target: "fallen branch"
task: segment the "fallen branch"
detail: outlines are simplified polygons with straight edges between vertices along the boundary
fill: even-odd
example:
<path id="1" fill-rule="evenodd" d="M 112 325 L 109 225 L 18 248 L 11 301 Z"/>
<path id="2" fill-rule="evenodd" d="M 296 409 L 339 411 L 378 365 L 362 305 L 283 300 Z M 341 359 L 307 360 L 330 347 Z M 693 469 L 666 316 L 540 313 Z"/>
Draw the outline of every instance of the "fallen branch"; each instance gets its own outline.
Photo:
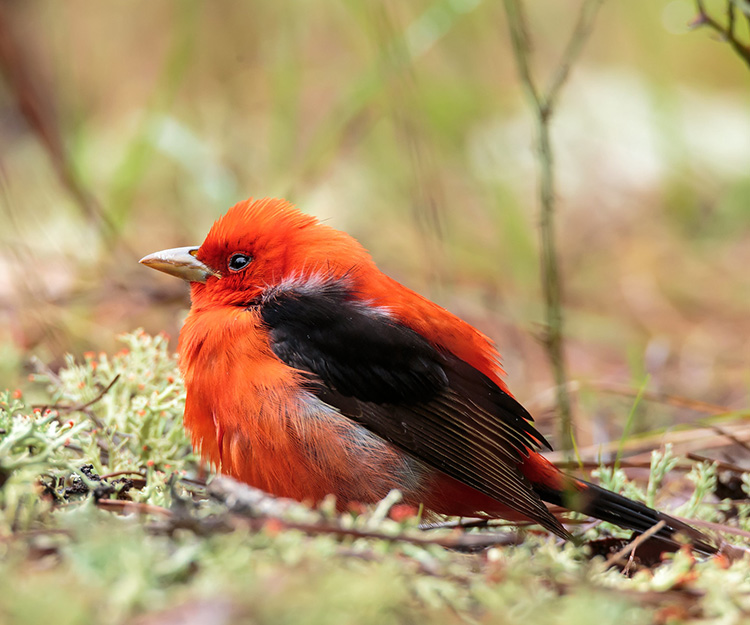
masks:
<path id="1" fill-rule="evenodd" d="M 233 528 L 248 527 L 256 531 L 270 524 L 275 528 L 301 531 L 310 535 L 332 535 L 340 537 L 375 539 L 390 542 L 400 542 L 422 546 L 434 545 L 452 549 L 481 549 L 502 545 L 517 544 L 521 541 L 517 534 L 470 534 L 454 532 L 444 536 L 429 536 L 404 533 L 390 534 L 384 532 L 342 527 L 336 523 L 315 521 L 311 522 L 295 521 L 282 518 L 282 514 L 300 506 L 296 501 L 273 497 L 261 491 L 226 477 L 220 477 L 213 480 L 209 486 L 209 494 L 227 505 L 230 511 L 227 521 Z"/>
<path id="2" fill-rule="evenodd" d="M 174 515 L 172 511 L 163 507 L 145 503 L 110 499 L 100 499 L 95 502 L 97 507 L 115 512 L 124 513 L 136 513 L 142 515 L 147 515 L 147 514 L 159 516 L 166 518 L 173 518 Z"/>

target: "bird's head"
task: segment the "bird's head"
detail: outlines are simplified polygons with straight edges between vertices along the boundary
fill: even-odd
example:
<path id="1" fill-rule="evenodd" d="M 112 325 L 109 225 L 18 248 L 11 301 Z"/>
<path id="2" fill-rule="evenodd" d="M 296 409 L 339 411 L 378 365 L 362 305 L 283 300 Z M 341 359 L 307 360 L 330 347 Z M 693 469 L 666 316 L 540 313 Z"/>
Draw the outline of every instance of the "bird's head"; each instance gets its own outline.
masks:
<path id="1" fill-rule="evenodd" d="M 278 285 L 284 280 L 323 276 L 332 278 L 349 274 L 354 268 L 372 263 L 367 252 L 349 235 L 321 224 L 313 217 L 303 214 L 286 201 L 277 199 L 263 199 L 238 203 L 214 223 L 202 245 L 170 249 L 148 255 L 139 261 L 143 264 L 190 282 L 194 305 L 246 305 L 262 294 L 265 289 Z"/>

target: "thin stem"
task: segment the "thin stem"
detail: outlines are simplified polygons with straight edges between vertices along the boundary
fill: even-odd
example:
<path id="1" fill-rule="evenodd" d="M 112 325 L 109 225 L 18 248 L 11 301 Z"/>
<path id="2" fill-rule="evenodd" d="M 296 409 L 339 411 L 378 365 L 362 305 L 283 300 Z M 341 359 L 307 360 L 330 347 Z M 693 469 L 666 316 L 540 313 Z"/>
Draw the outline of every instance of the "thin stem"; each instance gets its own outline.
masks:
<path id="1" fill-rule="evenodd" d="M 526 28 L 526 20 L 523 10 L 523 6 L 519 0 L 504 0 L 504 4 L 509 23 L 512 46 L 522 85 L 534 108 L 538 111 L 542 109 L 543 105 L 529 67 L 528 60 L 530 53 L 529 37 Z"/>
<path id="2" fill-rule="evenodd" d="M 604 0 L 587 0 L 581 7 L 573 32 L 547 89 L 546 99 L 548 107 L 556 101 L 559 91 L 566 81 L 573 65 L 580 55 L 585 44 L 593 31 L 596 15 Z"/>
<path id="3" fill-rule="evenodd" d="M 539 190 L 541 206 L 540 215 L 541 261 L 542 284 L 544 296 L 546 317 L 546 330 L 544 341 L 553 372 L 556 389 L 556 396 L 561 422 L 561 447 L 568 452 L 572 447 L 572 410 L 570 396 L 567 387 L 567 370 L 564 353 L 564 321 L 562 307 L 563 296 L 555 234 L 555 194 L 554 161 L 550 138 L 549 116 L 540 108 L 536 119 L 540 174 Z"/>
<path id="4" fill-rule="evenodd" d="M 562 307 L 563 295 L 555 235 L 555 195 L 554 156 L 550 135 L 550 121 L 559 94 L 592 31 L 595 18 L 603 0 L 585 0 L 581 6 L 573 31 L 545 92 L 541 94 L 535 82 L 529 65 L 530 43 L 522 0 L 503 0 L 509 24 L 512 46 L 522 86 L 535 116 L 536 142 L 540 172 L 539 188 L 540 206 L 541 267 L 542 283 L 545 304 L 546 330 L 544 341 L 555 379 L 557 401 L 561 423 L 561 446 L 566 452 L 572 449 L 572 413 L 564 353 L 564 321 Z"/>
<path id="5" fill-rule="evenodd" d="M 730 0 L 727 3 L 727 29 L 728 37 L 732 40 L 735 36 L 735 28 L 736 8 L 734 2 Z"/>
<path id="6" fill-rule="evenodd" d="M 750 67 L 750 46 L 741 42 L 736 35 L 736 12 L 737 6 L 735 0 L 727 0 L 727 26 L 725 27 L 708 14 L 703 0 L 695 0 L 695 5 L 698 12 L 698 17 L 693 23 L 695 27 L 706 26 L 710 28 L 723 37 L 742 60 Z M 750 26 L 750 15 L 742 8 L 743 13 L 746 17 Z"/>

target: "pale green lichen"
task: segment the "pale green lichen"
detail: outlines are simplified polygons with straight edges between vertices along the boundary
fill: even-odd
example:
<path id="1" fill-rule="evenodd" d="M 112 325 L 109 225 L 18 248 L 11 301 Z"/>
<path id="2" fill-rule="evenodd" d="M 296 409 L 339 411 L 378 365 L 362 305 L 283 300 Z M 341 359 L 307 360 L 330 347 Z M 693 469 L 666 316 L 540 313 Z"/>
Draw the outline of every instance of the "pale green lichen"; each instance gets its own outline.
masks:
<path id="1" fill-rule="evenodd" d="M 433 544 L 411 544 L 392 540 L 307 533 L 270 524 L 255 530 L 242 523 L 229 532 L 227 505 L 210 497 L 198 479 L 201 469 L 181 425 L 185 392 L 166 339 L 138 333 L 123 337 L 127 349 L 113 356 L 88 354 L 81 364 L 69 360 L 59 374 L 39 374 L 50 387 L 50 407 L 35 410 L 9 392 L 0 396 L 0 623 L 121 624 L 148 613 L 154 622 L 188 619 L 233 623 L 329 624 L 432 623 L 505 623 L 513 625 L 621 624 L 654 622 L 658 611 L 675 609 L 684 621 L 699 617 L 702 623 L 740 623 L 750 605 L 749 563 L 697 562 L 687 553 L 677 553 L 656 569 L 643 569 L 629 577 L 586 555 L 587 548 L 529 531 L 520 545 L 494 548 L 478 554 L 459 553 Z M 418 532 L 416 516 L 395 521 L 387 515 L 400 496 L 396 492 L 364 514 L 336 514 L 333 500 L 325 502 L 318 511 L 294 504 L 283 511 L 285 521 L 313 526 L 332 522 L 341 528 L 384 535 L 453 536 L 447 529 L 438 534 Z M 653 457 L 651 480 L 645 492 L 628 480 L 624 472 L 602 469 L 599 473 L 603 485 L 658 505 L 660 486 L 676 460 L 668 448 Z M 682 511 L 713 520 L 722 508 L 702 503 L 715 484 L 717 470 L 711 465 L 695 465 L 693 476 L 696 490 Z M 126 510 L 124 515 L 98 508 L 94 498 L 118 498 L 171 510 L 171 520 Z M 106 490 L 95 477 L 119 472 L 139 482 L 128 486 L 110 481 Z M 620 531 L 603 523 L 585 533 L 588 539 Z M 742 520 L 748 517 L 747 506 L 737 505 Z"/>

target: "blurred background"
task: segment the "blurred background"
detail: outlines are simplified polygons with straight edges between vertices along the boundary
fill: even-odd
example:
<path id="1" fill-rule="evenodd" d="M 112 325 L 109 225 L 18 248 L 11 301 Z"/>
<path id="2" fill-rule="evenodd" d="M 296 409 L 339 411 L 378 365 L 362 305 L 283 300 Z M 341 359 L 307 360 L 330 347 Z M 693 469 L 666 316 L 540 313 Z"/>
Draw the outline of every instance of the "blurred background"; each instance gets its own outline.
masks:
<path id="1" fill-rule="evenodd" d="M 475 324 L 499 343 L 512 390 L 541 417 L 543 431 L 551 432 L 552 378 L 539 338 L 544 314 L 539 280 L 537 175 L 532 118 L 519 85 L 502 4 L 485 0 L 276 2 L 271 0 L 89 2 L 85 0 L 2 0 L 0 16 L 0 387 L 27 387 L 31 356 L 58 367 L 65 353 L 118 349 L 117 334 L 139 327 L 176 336 L 189 303 L 186 284 L 138 265 L 141 256 L 163 248 L 200 243 L 212 222 L 232 204 L 249 197 L 280 196 L 360 239 L 387 273 Z M 640 386 L 654 394 L 638 405 L 633 427 L 646 430 L 747 408 L 750 381 L 750 70 L 726 43 L 706 29 L 688 30 L 696 8 L 691 0 L 609 1 L 603 5 L 592 36 L 563 91 L 553 124 L 558 190 L 558 242 L 564 280 L 568 366 L 575 393 L 579 445 L 617 439 Z M 527 4 L 535 74 L 545 84 L 573 27 L 579 2 L 536 0 Z"/>

